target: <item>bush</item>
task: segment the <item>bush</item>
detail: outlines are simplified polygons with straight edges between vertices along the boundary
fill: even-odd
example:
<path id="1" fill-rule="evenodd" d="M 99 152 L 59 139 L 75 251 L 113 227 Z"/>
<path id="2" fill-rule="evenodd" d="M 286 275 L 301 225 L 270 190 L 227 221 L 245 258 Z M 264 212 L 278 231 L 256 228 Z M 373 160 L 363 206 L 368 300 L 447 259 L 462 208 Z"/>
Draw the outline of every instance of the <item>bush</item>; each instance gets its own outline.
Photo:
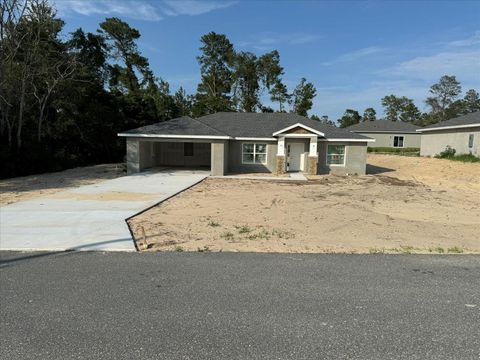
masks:
<path id="1" fill-rule="evenodd" d="M 450 147 L 451 146 L 447 146 L 446 149 L 439 154 L 434 157 L 437 158 L 446 159 L 450 160 L 473 163 L 480 162 L 480 158 L 477 157 L 471 154 L 464 154 L 454 155 L 456 154 L 456 150 L 455 149 Z"/>
<path id="2" fill-rule="evenodd" d="M 448 145 L 447 145 L 445 150 L 440 153 L 440 154 L 435 157 L 439 158 L 447 158 L 454 157 L 456 152 L 456 150 Z"/>

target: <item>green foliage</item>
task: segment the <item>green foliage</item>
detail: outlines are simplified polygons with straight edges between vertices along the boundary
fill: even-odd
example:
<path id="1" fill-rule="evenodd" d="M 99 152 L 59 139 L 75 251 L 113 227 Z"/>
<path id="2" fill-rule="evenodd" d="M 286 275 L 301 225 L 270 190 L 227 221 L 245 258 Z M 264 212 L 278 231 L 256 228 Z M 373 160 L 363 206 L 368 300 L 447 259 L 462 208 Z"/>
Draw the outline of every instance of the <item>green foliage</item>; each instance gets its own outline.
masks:
<path id="1" fill-rule="evenodd" d="M 375 109 L 370 107 L 370 108 L 365 109 L 362 119 L 364 121 L 375 121 L 376 119 L 376 113 Z"/>
<path id="2" fill-rule="evenodd" d="M 460 95 L 461 91 L 461 84 L 457 81 L 455 76 L 445 75 L 441 77 L 439 82 L 431 86 L 430 92 L 433 96 L 426 98 L 426 104 L 431 107 L 431 113 L 437 116 L 440 121 L 446 120 L 448 116 L 447 110 L 450 105 L 452 105 L 456 98 Z"/>
<path id="3" fill-rule="evenodd" d="M 447 159 L 457 161 L 473 163 L 480 162 L 480 158 L 475 156 L 471 154 L 462 154 L 456 155 L 456 150 L 447 145 L 446 149 L 439 154 L 435 156 L 436 158 Z"/>
<path id="4" fill-rule="evenodd" d="M 415 156 L 419 156 L 420 152 L 420 148 L 402 148 L 380 147 L 368 147 L 366 152 L 373 153 L 379 153 L 394 154 L 398 155 Z"/>
<path id="5" fill-rule="evenodd" d="M 359 113 L 358 111 L 351 109 L 347 109 L 344 114 L 338 121 L 340 127 L 343 128 L 356 124 L 360 122 L 362 118 Z"/>
<path id="6" fill-rule="evenodd" d="M 386 115 L 386 120 L 392 121 L 396 121 L 413 122 L 419 119 L 421 115 L 420 111 L 418 109 L 415 105 L 412 99 L 410 99 L 404 96 L 399 97 L 398 97 L 393 94 L 386 96 L 381 100 L 384 111 Z"/>
<path id="7" fill-rule="evenodd" d="M 448 253 L 463 253 L 463 251 L 464 251 L 462 247 L 456 246 L 452 246 L 454 247 L 451 247 L 447 249 Z"/>
<path id="8" fill-rule="evenodd" d="M 293 111 L 295 113 L 302 116 L 308 116 L 308 111 L 312 108 L 313 104 L 313 99 L 316 95 L 316 90 L 312 83 L 307 82 L 306 78 L 302 78 L 299 83 L 296 87 L 292 95 Z"/>

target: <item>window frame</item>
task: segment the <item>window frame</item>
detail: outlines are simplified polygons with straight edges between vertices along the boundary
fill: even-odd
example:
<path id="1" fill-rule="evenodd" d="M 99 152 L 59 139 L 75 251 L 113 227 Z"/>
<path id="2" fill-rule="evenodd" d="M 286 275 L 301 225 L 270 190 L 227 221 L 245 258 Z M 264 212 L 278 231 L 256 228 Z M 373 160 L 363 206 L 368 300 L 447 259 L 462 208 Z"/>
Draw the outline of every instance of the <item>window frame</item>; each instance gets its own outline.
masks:
<path id="1" fill-rule="evenodd" d="M 405 146 L 405 136 L 403 135 L 394 135 L 393 138 L 393 145 L 392 143 L 393 148 L 404 148 Z M 402 146 L 395 146 L 395 139 L 398 138 L 402 138 Z M 397 143 L 398 145 L 398 140 Z"/>
<path id="2" fill-rule="evenodd" d="M 267 143 L 259 142 L 242 142 L 241 145 L 241 161 L 242 165 L 267 165 L 268 159 L 268 145 Z M 245 162 L 244 159 L 244 154 L 253 154 L 253 162 Z M 257 153 L 256 150 L 256 145 L 264 145 L 265 147 L 265 152 L 263 153 L 261 152 Z M 265 155 L 265 161 L 263 162 L 257 162 L 255 161 L 256 157 L 257 154 L 261 155 Z M 244 146 L 247 145 L 253 145 L 253 152 L 244 152 Z"/>
<path id="3" fill-rule="evenodd" d="M 346 163 L 347 149 L 347 145 L 343 144 L 327 144 L 326 153 L 326 157 L 325 162 L 327 166 L 339 166 L 344 167 Z M 329 163 L 329 152 L 328 150 L 330 146 L 343 146 L 344 148 L 344 153 L 342 154 L 330 154 L 331 155 L 343 155 L 343 163 L 341 164 L 331 164 Z"/>

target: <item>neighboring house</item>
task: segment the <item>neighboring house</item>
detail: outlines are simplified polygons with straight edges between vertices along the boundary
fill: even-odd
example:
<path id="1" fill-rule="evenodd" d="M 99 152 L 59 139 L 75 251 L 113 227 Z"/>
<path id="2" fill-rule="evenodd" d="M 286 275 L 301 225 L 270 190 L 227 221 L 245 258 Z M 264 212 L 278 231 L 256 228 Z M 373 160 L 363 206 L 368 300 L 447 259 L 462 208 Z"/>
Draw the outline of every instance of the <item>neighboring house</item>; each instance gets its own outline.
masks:
<path id="1" fill-rule="evenodd" d="M 415 131 L 421 127 L 401 121 L 375 120 L 377 121 L 367 121 L 352 125 L 346 128 L 349 131 L 375 139 L 375 143 L 370 143 L 368 147 L 381 147 L 404 148 L 420 148 L 421 139 L 421 134 Z"/>
<path id="2" fill-rule="evenodd" d="M 223 175 L 229 172 L 243 173 L 256 172 L 268 172 L 280 174 L 289 171 L 301 171 L 311 174 L 366 174 L 366 155 L 367 143 L 375 141 L 363 136 L 294 114 L 280 113 L 245 113 L 223 112 L 197 118 L 183 117 L 123 132 L 117 135 L 127 138 L 127 173 L 133 173 L 157 166 L 183 166 L 187 167 L 210 166 L 212 175 Z"/>
<path id="3" fill-rule="evenodd" d="M 420 155 L 425 156 L 433 156 L 437 155 L 443 151 L 449 146 L 456 150 L 456 154 L 472 154 L 476 156 L 480 156 L 480 111 L 479 111 L 431 125 L 418 129 L 417 132 L 421 133 L 421 146 Z"/>

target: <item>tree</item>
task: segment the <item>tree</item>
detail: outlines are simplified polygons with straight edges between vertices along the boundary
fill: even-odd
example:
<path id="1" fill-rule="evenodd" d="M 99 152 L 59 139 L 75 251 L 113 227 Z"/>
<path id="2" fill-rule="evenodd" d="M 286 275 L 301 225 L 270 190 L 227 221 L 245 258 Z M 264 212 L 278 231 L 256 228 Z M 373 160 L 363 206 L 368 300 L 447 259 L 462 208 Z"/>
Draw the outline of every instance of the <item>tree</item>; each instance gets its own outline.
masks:
<path id="1" fill-rule="evenodd" d="M 359 123 L 362 119 L 358 111 L 351 109 L 347 109 L 343 115 L 338 121 L 339 124 L 341 128 L 345 128 L 352 125 Z"/>
<path id="2" fill-rule="evenodd" d="M 287 87 L 280 81 L 277 81 L 273 87 L 270 92 L 270 97 L 271 101 L 280 103 L 279 104 L 279 112 L 285 112 L 284 105 L 284 104 L 288 103 L 291 97 L 288 93 Z"/>
<path id="3" fill-rule="evenodd" d="M 261 106 L 259 96 L 260 84 L 259 86 L 260 74 L 258 60 L 255 54 L 248 52 L 240 52 L 235 56 L 234 74 L 233 72 L 234 83 L 233 102 L 239 111 L 251 112 L 255 112 L 256 108 Z"/>
<path id="4" fill-rule="evenodd" d="M 374 108 L 368 107 L 370 108 L 365 109 L 363 116 L 363 121 L 375 121 L 376 119 L 376 112 Z"/>
<path id="5" fill-rule="evenodd" d="M 387 120 L 392 121 L 406 121 L 410 122 L 418 119 L 420 115 L 420 112 L 412 100 L 404 96 L 398 97 L 392 94 L 384 97 L 381 101 L 384 108 L 385 115 Z"/>
<path id="6" fill-rule="evenodd" d="M 191 97 L 187 95 L 186 91 L 181 86 L 175 93 L 173 97 L 174 102 L 176 110 L 176 116 L 174 117 L 181 116 L 190 116 L 192 111 L 192 101 Z"/>
<path id="7" fill-rule="evenodd" d="M 441 77 L 439 82 L 431 86 L 430 92 L 433 96 L 426 98 L 426 104 L 430 106 L 432 114 L 438 116 L 439 120 L 442 121 L 447 119 L 447 109 L 455 100 L 460 95 L 461 91 L 461 84 L 457 81 L 455 76 L 445 75 Z"/>
<path id="8" fill-rule="evenodd" d="M 196 100 L 196 112 L 212 113 L 222 111 L 229 111 L 233 108 L 229 95 L 231 91 L 233 79 L 232 69 L 235 58 L 235 54 L 233 46 L 226 36 L 222 34 L 218 34 L 213 31 L 201 37 L 202 46 L 200 48 L 202 55 L 198 56 L 197 59 L 201 68 L 201 82 L 198 86 Z"/>
<path id="9" fill-rule="evenodd" d="M 464 104 L 464 113 L 470 113 L 478 111 L 480 111 L 480 98 L 479 94 L 476 90 L 472 89 L 469 89 L 466 93 L 463 100 Z"/>
<path id="10" fill-rule="evenodd" d="M 308 111 L 312 108 L 313 104 L 313 99 L 316 95 L 316 90 L 312 83 L 307 82 L 306 78 L 302 78 L 299 83 L 296 87 L 292 95 L 291 101 L 293 104 L 293 112 L 299 115 L 304 116 L 308 116 Z"/>

